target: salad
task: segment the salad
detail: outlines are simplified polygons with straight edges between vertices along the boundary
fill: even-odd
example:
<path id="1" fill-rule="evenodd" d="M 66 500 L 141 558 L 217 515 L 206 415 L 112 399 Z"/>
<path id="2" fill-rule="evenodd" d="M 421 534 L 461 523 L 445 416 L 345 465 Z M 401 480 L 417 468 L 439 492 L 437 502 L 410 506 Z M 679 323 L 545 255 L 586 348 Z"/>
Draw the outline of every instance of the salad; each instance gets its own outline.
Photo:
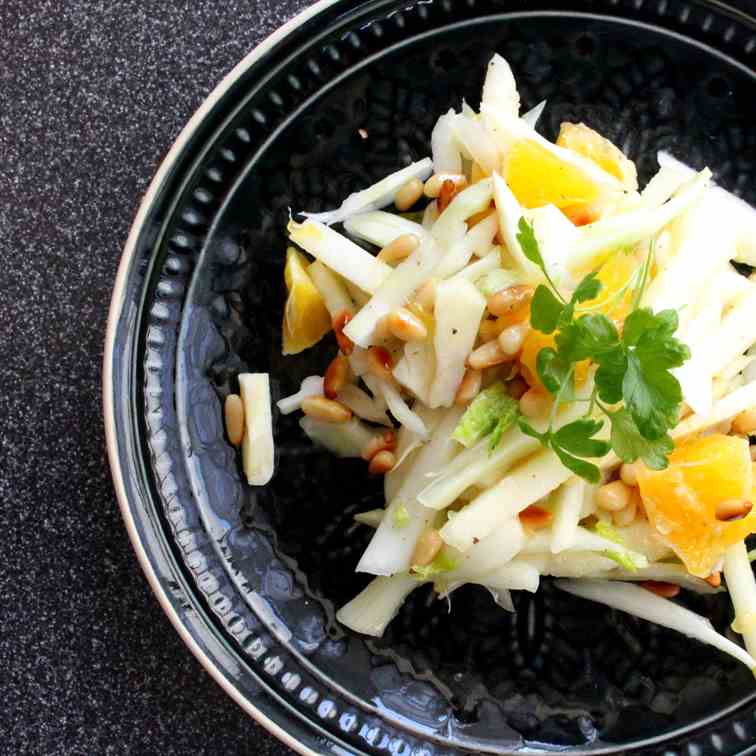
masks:
<path id="1" fill-rule="evenodd" d="M 369 585 L 336 614 L 341 623 L 363 634 L 380 636 L 410 592 L 427 583 L 443 598 L 467 583 L 484 586 L 501 607 L 513 611 L 511 591 L 537 591 L 541 577 L 552 576 L 558 588 L 695 637 L 756 669 L 756 586 L 745 539 L 756 530 L 754 456 L 748 435 L 756 432 L 756 282 L 743 271 L 756 264 L 756 211 L 712 182 L 711 170 L 696 171 L 660 152 L 658 173 L 640 191 L 635 165 L 615 145 L 584 124 L 563 123 L 555 144 L 537 133 L 544 102 L 524 115 L 510 65 L 497 54 L 488 65 L 478 112 L 466 103 L 440 116 L 430 137 L 432 154 L 347 197 L 338 209 L 291 218 L 284 276 L 288 295 L 283 322 L 283 354 L 297 354 L 333 332 L 338 349 L 324 375 L 305 378 L 298 392 L 277 402 L 280 413 L 302 412 L 300 427 L 310 439 L 340 457 L 364 458 L 370 473 L 383 476 L 385 500 L 354 518 L 375 532 L 355 569 L 374 576 Z M 273 473 L 273 435 L 267 375 L 240 375 L 241 396 L 226 400 L 228 439 L 240 444 L 249 483 L 264 484 Z M 734 608 L 733 631 L 741 634 L 746 648 L 714 630 L 709 621 L 674 601 L 681 589 L 702 593 L 728 591 Z"/>

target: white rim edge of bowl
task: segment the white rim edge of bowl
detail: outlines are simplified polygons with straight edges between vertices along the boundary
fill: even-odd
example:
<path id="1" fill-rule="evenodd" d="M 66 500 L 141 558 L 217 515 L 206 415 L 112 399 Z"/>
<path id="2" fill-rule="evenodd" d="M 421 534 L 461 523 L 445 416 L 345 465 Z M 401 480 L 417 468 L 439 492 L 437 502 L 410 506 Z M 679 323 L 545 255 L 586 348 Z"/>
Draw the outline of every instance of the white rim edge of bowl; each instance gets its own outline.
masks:
<path id="1" fill-rule="evenodd" d="M 138 536 L 136 525 L 130 511 L 122 473 L 118 459 L 118 443 L 116 438 L 113 393 L 113 358 L 117 324 L 122 307 L 128 270 L 149 209 L 168 173 L 199 124 L 215 104 L 247 69 L 297 27 L 341 0 L 319 0 L 278 28 L 244 57 L 221 81 L 199 107 L 182 130 L 156 172 L 140 204 L 125 244 L 117 272 L 108 315 L 103 362 L 103 409 L 107 452 L 117 500 L 136 556 L 152 590 L 168 618 L 187 647 L 220 687 L 252 718 L 283 743 L 304 756 L 319 756 L 316 752 L 299 742 L 249 702 L 224 676 L 210 657 L 191 636 L 173 608 L 150 563 L 146 552 Z"/>

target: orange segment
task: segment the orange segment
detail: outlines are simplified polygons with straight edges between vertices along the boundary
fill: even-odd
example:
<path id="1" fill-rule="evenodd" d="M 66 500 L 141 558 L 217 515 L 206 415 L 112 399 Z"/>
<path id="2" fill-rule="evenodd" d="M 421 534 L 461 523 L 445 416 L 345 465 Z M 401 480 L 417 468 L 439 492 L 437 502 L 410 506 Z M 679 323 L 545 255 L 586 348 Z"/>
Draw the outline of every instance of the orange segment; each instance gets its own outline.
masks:
<path id="1" fill-rule="evenodd" d="M 578 315 L 583 311 L 601 312 L 618 324 L 622 323 L 630 312 L 634 293 L 634 289 L 631 285 L 633 277 L 643 262 L 635 253 L 616 250 L 606 261 L 599 270 L 597 277 L 602 284 L 602 289 L 597 298 L 582 304 L 578 309 Z"/>
<path id="2" fill-rule="evenodd" d="M 288 294 L 284 312 L 283 325 L 283 355 L 298 353 L 318 342 L 331 328 L 331 319 L 321 296 L 306 271 L 307 261 L 301 253 L 290 247 L 287 251 L 284 277 Z"/>
<path id="3" fill-rule="evenodd" d="M 618 147 L 595 131 L 582 123 L 577 124 L 568 122 L 562 122 L 556 144 L 573 151 L 591 160 L 606 172 L 620 180 L 625 188 L 629 190 L 638 190 L 636 167 L 633 162 L 627 158 Z"/>
<path id="4" fill-rule="evenodd" d="M 700 577 L 706 577 L 711 574 L 727 547 L 741 540 L 756 530 L 756 510 L 741 520 L 726 522 L 717 520 L 715 512 L 717 503 L 731 499 L 750 499 L 753 495 L 753 467 L 746 439 L 717 434 L 689 439 L 680 443 L 669 457 L 669 467 L 661 471 L 652 471 L 637 464 L 639 485 L 645 509 L 651 523 L 684 563 L 689 572 Z"/>
<path id="5" fill-rule="evenodd" d="M 529 208 L 534 208 L 552 204 L 561 209 L 566 207 L 591 203 L 597 200 L 602 193 L 601 187 L 582 169 L 550 151 L 542 145 L 532 140 L 524 139 L 513 144 L 508 154 L 506 162 L 506 182 L 522 206 Z"/>

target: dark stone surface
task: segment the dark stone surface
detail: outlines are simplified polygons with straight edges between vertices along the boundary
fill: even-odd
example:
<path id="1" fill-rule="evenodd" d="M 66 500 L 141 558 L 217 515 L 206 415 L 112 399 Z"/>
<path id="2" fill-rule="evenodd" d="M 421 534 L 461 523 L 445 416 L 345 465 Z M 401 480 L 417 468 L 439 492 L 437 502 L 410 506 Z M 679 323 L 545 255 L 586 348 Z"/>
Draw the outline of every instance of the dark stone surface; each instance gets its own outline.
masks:
<path id="1" fill-rule="evenodd" d="M 106 314 L 117 263 L 141 194 L 181 127 L 224 74 L 257 43 L 307 3 L 302 0 L 139 2 L 135 0 L 6 0 L 0 4 L 0 268 L 0 666 L 0 754 L 248 754 L 278 756 L 291 753 L 247 717 L 206 674 L 184 646 L 152 596 L 131 549 L 115 500 L 103 447 L 100 380 Z"/>
<path id="2" fill-rule="evenodd" d="M 151 594 L 134 557 L 115 502 L 104 452 L 100 404 L 100 372 L 106 313 L 118 259 L 141 194 L 178 131 L 224 73 L 260 40 L 306 4 L 305 0 L 193 0 L 150 3 L 133 0 L 4 0 L 0 5 L 0 261 L 0 691 L 0 754 L 248 754 L 278 756 L 290 753 L 237 708 L 186 650 Z"/>

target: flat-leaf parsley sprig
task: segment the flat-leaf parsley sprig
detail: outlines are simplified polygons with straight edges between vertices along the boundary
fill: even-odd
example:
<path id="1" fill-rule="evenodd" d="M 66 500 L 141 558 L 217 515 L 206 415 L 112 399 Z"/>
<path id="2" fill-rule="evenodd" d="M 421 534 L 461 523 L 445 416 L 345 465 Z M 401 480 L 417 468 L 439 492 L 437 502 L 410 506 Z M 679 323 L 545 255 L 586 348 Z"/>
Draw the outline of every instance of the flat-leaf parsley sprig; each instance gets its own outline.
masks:
<path id="1" fill-rule="evenodd" d="M 539 379 L 554 398 L 549 427 L 540 433 L 522 417 L 518 420 L 521 430 L 554 451 L 568 469 L 592 483 L 599 481 L 600 469 L 586 459 L 603 457 L 612 449 L 623 462 L 633 462 L 639 458 L 651 469 L 664 469 L 668 463 L 667 456 L 675 446 L 668 432 L 676 424 L 682 397 L 681 385 L 670 371 L 682 365 L 691 356 L 688 347 L 673 336 L 679 324 L 677 314 L 673 309 L 654 313 L 640 304 L 651 266 L 652 250 L 644 262 L 633 299 L 633 309 L 625 320 L 621 336 L 612 321 L 605 314 L 592 312 L 577 315 L 576 310 L 581 303 L 595 299 L 603 289 L 595 270 L 581 280 L 568 302 L 562 295 L 549 276 L 531 225 L 523 217 L 519 222 L 517 238 L 526 257 L 540 268 L 548 282 L 537 287 L 531 305 L 531 326 L 545 334 L 555 333 L 555 347 L 543 347 L 537 355 L 536 366 Z M 574 379 L 576 364 L 589 359 L 596 367 L 593 390 L 589 398 L 586 415 L 555 430 L 556 413 L 561 404 L 576 401 Z M 609 442 L 596 438 L 605 422 L 594 417 L 599 411 L 610 420 L 611 428 Z"/>

